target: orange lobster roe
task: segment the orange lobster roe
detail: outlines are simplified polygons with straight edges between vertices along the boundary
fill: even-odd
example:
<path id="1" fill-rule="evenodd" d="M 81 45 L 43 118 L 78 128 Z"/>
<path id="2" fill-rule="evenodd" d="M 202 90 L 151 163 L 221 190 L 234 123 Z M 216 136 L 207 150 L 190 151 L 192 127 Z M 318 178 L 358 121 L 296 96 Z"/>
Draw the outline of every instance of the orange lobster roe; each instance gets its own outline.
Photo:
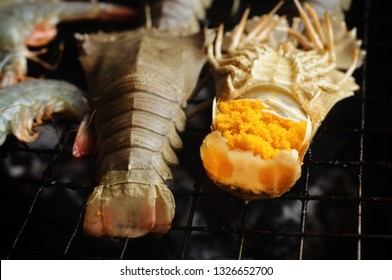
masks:
<path id="1" fill-rule="evenodd" d="M 233 100 L 226 102 L 220 102 L 219 107 L 219 113 L 216 117 L 215 129 L 220 131 L 227 141 L 227 144 L 230 149 L 239 149 L 248 151 L 252 151 L 254 155 L 259 155 L 264 159 L 272 159 L 278 154 L 280 150 L 288 150 L 295 149 L 300 151 L 306 130 L 306 122 L 297 122 L 283 118 L 267 112 L 261 112 L 265 108 L 259 101 L 253 100 Z"/>

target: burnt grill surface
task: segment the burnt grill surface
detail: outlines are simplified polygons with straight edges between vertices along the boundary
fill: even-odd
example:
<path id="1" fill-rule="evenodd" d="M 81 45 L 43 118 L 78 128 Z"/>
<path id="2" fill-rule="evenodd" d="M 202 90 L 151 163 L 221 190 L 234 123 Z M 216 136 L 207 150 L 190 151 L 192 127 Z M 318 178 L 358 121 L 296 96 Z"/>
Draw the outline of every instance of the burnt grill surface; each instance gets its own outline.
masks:
<path id="1" fill-rule="evenodd" d="M 184 150 L 178 153 L 180 165 L 174 168 L 174 180 L 171 186 L 177 206 L 172 228 L 166 235 L 160 238 L 147 237 L 136 239 L 93 238 L 84 236 L 82 226 L 86 200 L 94 185 L 94 158 L 72 159 L 72 146 L 78 123 L 61 117 L 41 128 L 42 135 L 37 142 L 30 144 L 20 143 L 11 135 L 0 149 L 0 213 L 2 228 L 0 243 L 1 259 L 392 259 L 392 130 L 392 95 L 390 87 L 392 52 L 392 39 L 384 32 L 392 27 L 392 18 L 386 7 L 387 1 L 353 0 L 352 6 L 346 17 L 349 28 L 356 27 L 367 53 L 364 66 L 355 72 L 355 78 L 361 88 L 354 96 L 338 103 L 329 114 L 313 140 L 304 162 L 302 176 L 290 192 L 280 198 L 246 203 L 214 186 L 205 173 L 199 155 L 200 142 L 209 131 L 211 113 L 208 109 L 188 120 L 186 130 L 182 135 Z M 50 44 L 46 59 L 54 61 L 57 54 L 56 47 L 61 40 L 66 48 L 60 68 L 54 72 L 45 72 L 47 78 L 65 79 L 86 89 L 82 71 L 76 56 L 77 52 L 73 38 L 74 32 L 110 31 L 132 27 L 132 25 L 85 22 L 59 25 L 59 37 Z M 215 26 L 224 20 L 228 29 L 238 20 L 239 14 L 229 20 L 225 17 L 231 9 L 226 1 L 217 0 L 209 12 L 209 26 Z M 214 86 L 211 80 L 189 104 L 189 109 L 213 95 Z M 270 10 L 277 1 L 252 1 L 252 14 L 260 14 Z M 29 64 L 32 75 L 42 74 L 44 70 L 33 64 Z M 240 11 L 244 9 L 251 1 L 242 1 Z M 207 76 L 208 68 L 201 75 Z"/>

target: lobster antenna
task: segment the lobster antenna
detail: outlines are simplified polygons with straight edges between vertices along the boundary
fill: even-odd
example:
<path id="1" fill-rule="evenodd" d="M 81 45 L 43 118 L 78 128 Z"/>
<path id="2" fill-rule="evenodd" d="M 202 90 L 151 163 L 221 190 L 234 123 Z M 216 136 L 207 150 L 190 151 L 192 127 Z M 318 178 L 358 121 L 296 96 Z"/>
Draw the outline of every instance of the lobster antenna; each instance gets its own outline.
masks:
<path id="1" fill-rule="evenodd" d="M 335 47 L 333 30 L 330 16 L 329 15 L 326 11 L 324 15 L 327 27 L 328 37 L 328 48 L 330 55 L 331 60 L 334 62 L 336 61 Z"/>
<path id="2" fill-rule="evenodd" d="M 284 1 L 280 1 L 262 20 L 260 20 L 259 24 L 248 34 L 246 40 L 249 41 L 251 40 L 259 34 L 269 23 L 272 18 L 284 3 Z"/>
<path id="3" fill-rule="evenodd" d="M 343 78 L 339 81 L 339 85 L 342 86 L 351 76 L 355 70 L 356 67 L 358 63 L 359 57 L 359 50 L 357 49 L 355 49 L 353 53 L 353 61 L 351 65 L 347 71 L 346 72 Z"/>
<path id="4" fill-rule="evenodd" d="M 318 50 L 322 50 L 324 48 L 323 47 L 322 43 L 311 22 L 307 14 L 302 7 L 298 0 L 294 0 L 295 5 L 296 5 L 300 15 L 302 19 L 309 37 L 314 44 L 315 46 Z"/>
<path id="5" fill-rule="evenodd" d="M 215 56 L 218 60 L 221 59 L 222 55 L 221 50 L 223 38 L 224 27 L 223 24 L 220 24 L 218 30 L 218 32 L 215 44 Z"/>
<path id="6" fill-rule="evenodd" d="M 313 21 L 314 24 L 317 32 L 319 36 L 321 41 L 325 44 L 326 42 L 326 38 L 324 33 L 321 27 L 321 24 L 316 12 L 312 6 L 308 3 L 305 3 L 304 5 Z"/>
<path id="7" fill-rule="evenodd" d="M 250 7 L 247 7 L 240 21 L 240 22 L 235 28 L 232 34 L 232 42 L 230 43 L 229 50 L 234 49 L 238 46 L 241 36 L 246 26 L 246 22 L 248 18 L 250 10 Z"/>
<path id="8" fill-rule="evenodd" d="M 212 44 L 208 44 L 207 49 L 207 57 L 210 63 L 214 65 L 213 66 L 215 69 L 219 67 L 220 66 L 218 61 L 216 60 L 214 55 L 213 44 L 211 43 Z"/>
<path id="9" fill-rule="evenodd" d="M 255 39 L 256 41 L 260 42 L 264 40 L 273 30 L 277 26 L 278 22 L 274 21 L 273 22 L 269 24 L 266 28 L 259 33 Z"/>
<path id="10" fill-rule="evenodd" d="M 310 41 L 303 35 L 299 33 L 295 30 L 293 28 L 289 28 L 288 30 L 288 34 L 292 36 L 296 41 L 306 49 L 311 49 L 312 47 L 312 45 Z"/>

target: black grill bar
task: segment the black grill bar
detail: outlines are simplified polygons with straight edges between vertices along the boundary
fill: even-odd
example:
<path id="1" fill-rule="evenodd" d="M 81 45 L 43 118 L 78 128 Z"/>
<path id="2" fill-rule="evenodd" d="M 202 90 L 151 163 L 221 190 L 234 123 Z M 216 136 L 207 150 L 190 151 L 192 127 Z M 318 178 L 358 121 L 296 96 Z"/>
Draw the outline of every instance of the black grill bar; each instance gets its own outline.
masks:
<path id="1" fill-rule="evenodd" d="M 185 234 L 183 242 L 183 244 L 181 252 L 181 259 L 185 259 L 187 247 L 189 241 L 189 237 L 191 232 L 190 228 L 192 228 L 192 223 L 194 216 L 196 207 L 197 199 L 198 201 L 198 197 L 197 195 L 193 195 L 192 197 L 192 201 L 190 210 L 189 215 L 187 221 L 187 226 L 185 230 Z M 195 192 L 196 193 L 200 191 L 202 175 L 201 173 L 198 177 L 200 179 L 196 181 L 194 186 Z"/>
<path id="2" fill-rule="evenodd" d="M 366 78 L 367 60 L 367 56 L 363 63 L 362 73 L 363 77 L 361 87 L 361 95 L 362 99 L 361 110 L 361 129 L 364 130 L 365 128 L 365 109 L 366 103 L 365 105 L 366 93 Z M 366 47 L 369 42 L 368 36 L 369 32 L 368 27 L 369 26 L 368 21 L 370 17 L 369 11 L 370 7 L 370 1 L 368 0 L 365 2 L 364 17 L 364 37 L 363 42 Z M 363 177 L 363 169 L 362 164 L 359 168 L 359 174 L 358 191 L 357 195 L 360 199 L 362 197 L 363 185 L 362 179 Z M 360 200 L 358 203 L 358 235 L 360 236 L 362 232 L 362 204 Z M 363 163 L 364 157 L 364 134 L 365 133 L 361 132 L 360 137 L 360 144 L 359 161 Z M 358 260 L 362 258 L 362 242 L 361 238 L 358 238 L 357 251 L 357 258 Z"/>
<path id="3" fill-rule="evenodd" d="M 9 259 L 13 250 L 15 250 L 15 247 L 18 241 L 20 236 L 25 228 L 26 225 L 33 210 L 36 202 L 39 195 L 42 190 L 40 187 L 37 191 L 32 204 L 21 227 L 18 233 L 16 234 L 15 239 L 12 245 L 10 252 L 6 257 L 6 259 Z"/>
<path id="4" fill-rule="evenodd" d="M 244 232 L 240 234 L 240 242 L 238 252 L 238 260 L 241 260 L 242 258 L 244 243 L 245 238 L 245 234 Z M 248 214 L 248 203 L 246 203 L 245 206 L 244 214 L 242 220 L 241 229 L 244 229 L 246 226 Z"/>
<path id="5" fill-rule="evenodd" d="M 307 211 L 307 204 L 309 200 L 307 199 L 301 199 L 302 204 L 300 226 L 301 234 L 305 234 L 306 215 Z M 309 196 L 309 182 L 310 172 L 309 163 L 306 168 L 306 178 L 304 191 L 304 195 L 302 196 Z M 305 236 L 301 236 L 300 243 L 299 254 L 298 258 L 301 260 L 303 259 L 304 241 Z M 312 157 L 312 149 L 310 144 L 308 152 L 308 161 L 310 161 Z"/>
<path id="6" fill-rule="evenodd" d="M 73 160 L 71 154 L 72 144 L 78 123 L 61 119 L 46 126 L 57 131 L 45 135 L 51 139 L 35 144 L 21 144 L 11 135 L 0 149 L 0 214 L 4 236 L 0 240 L 1 259 L 288 259 L 392 259 L 392 220 L 388 218 L 392 212 L 392 191 L 390 187 L 392 176 L 392 151 L 390 145 L 392 138 L 391 110 L 392 96 L 388 91 L 388 83 L 392 72 L 389 67 L 392 47 L 392 40 L 375 27 L 382 26 L 384 31 L 391 27 L 392 19 L 385 6 L 385 1 L 353 0 L 352 8 L 347 15 L 347 21 L 350 28 L 356 26 L 367 54 L 363 67 L 355 72 L 356 81 L 362 87 L 353 97 L 342 101 L 333 108 L 316 135 L 305 158 L 300 179 L 291 191 L 279 198 L 269 200 L 245 202 L 217 188 L 210 180 L 203 169 L 198 150 L 202 140 L 208 132 L 211 119 L 209 109 L 188 120 L 186 132 L 182 135 L 185 149 L 179 153 L 180 165 L 174 169 L 174 180 L 171 186 L 177 206 L 172 228 L 166 235 L 157 239 L 148 236 L 140 239 L 91 238 L 83 234 L 83 219 L 87 197 L 94 187 L 94 158 L 88 158 L 77 161 Z M 211 80 L 202 86 L 200 94 L 190 101 L 190 108 L 213 96 L 214 85 Z M 251 2 L 255 14 L 268 11 L 275 3 L 249 0 L 241 4 L 242 11 Z M 69 74 L 78 71 L 83 78 L 82 69 L 64 69 L 64 65 L 54 73 L 46 73 L 49 77 L 62 78 L 72 81 L 78 80 Z M 60 37 L 68 43 L 78 25 L 64 25 Z M 215 20 L 219 22 L 219 5 L 225 1 L 217 0 L 211 15 L 218 16 Z M 66 56 L 70 62 L 76 55 L 72 49 Z M 201 80 L 208 75 L 206 70 Z"/>
<path id="7" fill-rule="evenodd" d="M 37 184 L 37 188 L 32 202 L 27 214 L 15 238 L 10 251 L 8 255 L 7 254 L 6 259 L 10 259 L 12 251 L 16 249 L 15 248 L 18 242 L 20 237 L 31 217 L 39 197 L 43 190 L 44 186 L 41 182 L 40 184 Z M 56 163 L 61 145 L 63 142 L 65 135 L 66 134 L 62 134 L 59 140 L 59 144 L 57 144 L 55 148 L 52 152 L 51 155 L 51 159 L 45 171 L 43 172 L 42 181 L 46 181 L 46 178 L 51 178 L 52 176 L 52 169 L 54 164 Z M 41 153 L 41 151 L 38 152 Z"/>

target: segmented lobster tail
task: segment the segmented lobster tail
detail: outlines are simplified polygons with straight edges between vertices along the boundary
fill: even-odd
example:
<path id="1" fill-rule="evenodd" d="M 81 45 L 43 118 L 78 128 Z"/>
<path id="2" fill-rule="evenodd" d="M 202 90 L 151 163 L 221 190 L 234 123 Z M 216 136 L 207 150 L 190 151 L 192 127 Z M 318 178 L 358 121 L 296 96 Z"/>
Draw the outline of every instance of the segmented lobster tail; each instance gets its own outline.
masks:
<path id="1" fill-rule="evenodd" d="M 182 130 L 185 117 L 181 107 L 177 102 L 167 100 L 150 92 L 121 86 L 104 92 L 103 96 L 117 96 L 111 101 L 95 104 L 95 120 L 99 152 L 99 164 L 100 184 L 89 199 L 85 222 L 86 233 L 93 235 L 102 235 L 136 237 L 152 232 L 164 234 L 169 228 L 174 215 L 175 202 L 173 196 L 165 183 L 171 179 L 171 173 L 168 165 L 177 163 L 177 158 L 172 148 L 181 148 L 181 141 L 175 128 L 174 120 L 181 116 L 178 129 Z M 146 77 L 135 77 L 139 74 L 131 74 L 119 84 L 127 84 L 126 80 L 132 80 L 136 84 Z"/>
<path id="2" fill-rule="evenodd" d="M 178 133 L 184 129 L 186 118 L 183 110 L 187 100 L 194 88 L 204 61 L 202 50 L 203 38 L 202 34 L 183 37 L 178 37 L 152 30 L 140 29 L 133 32 L 106 35 L 100 34 L 82 38 L 85 55 L 80 58 L 86 71 L 91 94 L 90 98 L 94 112 L 93 118 L 97 137 L 99 165 L 98 178 L 99 184 L 89 198 L 86 211 L 84 226 L 86 234 L 97 236 L 139 237 L 149 233 L 162 234 L 169 231 L 174 214 L 175 204 L 173 196 L 166 184 L 173 178 L 169 166 L 178 163 L 174 150 L 183 147 Z M 178 57 L 187 64 L 177 64 Z M 101 59 L 104 54 L 106 59 Z"/>

